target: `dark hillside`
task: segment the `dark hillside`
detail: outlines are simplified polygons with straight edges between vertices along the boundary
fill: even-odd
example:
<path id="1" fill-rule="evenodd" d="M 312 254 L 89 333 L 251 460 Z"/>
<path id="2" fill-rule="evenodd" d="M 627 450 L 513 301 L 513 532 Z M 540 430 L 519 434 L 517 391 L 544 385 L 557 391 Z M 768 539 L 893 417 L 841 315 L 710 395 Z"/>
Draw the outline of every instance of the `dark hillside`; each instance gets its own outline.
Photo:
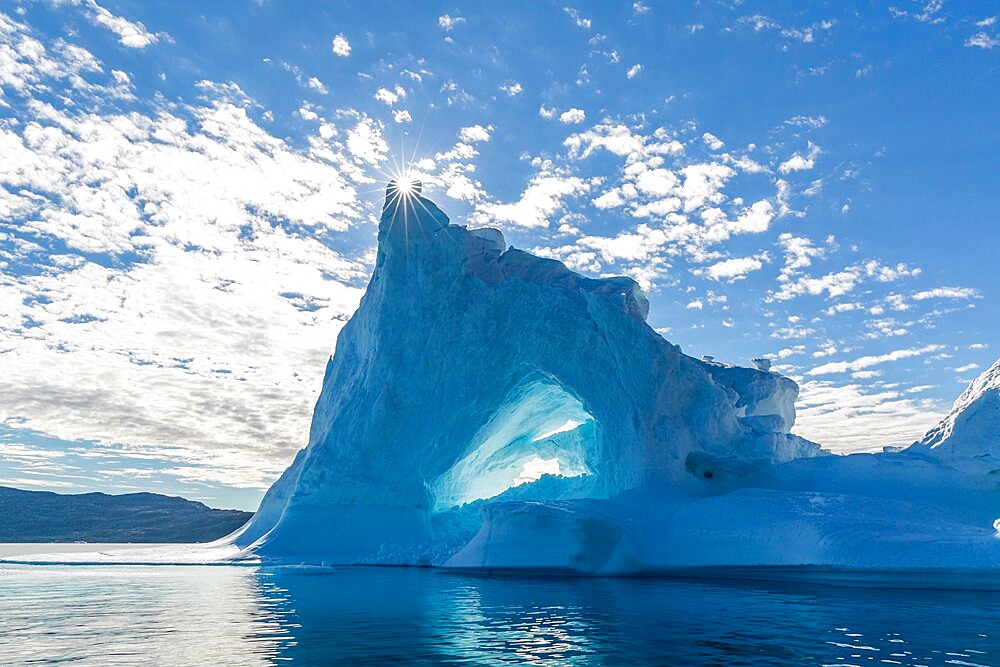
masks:
<path id="1" fill-rule="evenodd" d="M 212 509 L 199 502 L 151 493 L 139 493 L 116 495 L 93 493 L 67 495 L 48 492 L 27 491 L 0 486 L 0 542 L 73 542 L 78 541 L 120 543 L 129 542 L 208 542 L 223 536 L 239 528 L 252 516 L 252 512 Z"/>

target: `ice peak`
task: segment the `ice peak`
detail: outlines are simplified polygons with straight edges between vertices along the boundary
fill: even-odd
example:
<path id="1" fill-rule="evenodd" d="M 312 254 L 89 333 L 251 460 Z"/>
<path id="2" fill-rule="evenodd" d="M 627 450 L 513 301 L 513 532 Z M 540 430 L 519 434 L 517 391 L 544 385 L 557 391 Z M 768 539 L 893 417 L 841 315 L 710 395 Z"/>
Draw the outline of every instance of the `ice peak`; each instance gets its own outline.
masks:
<path id="1" fill-rule="evenodd" d="M 969 384 L 965 391 L 958 397 L 948 415 L 918 442 L 911 446 L 910 452 L 929 452 L 957 467 L 1000 471 L 1000 358 L 994 364 Z"/>
<path id="2" fill-rule="evenodd" d="M 449 218 L 433 202 L 422 195 L 422 183 L 414 179 L 393 179 L 387 184 L 385 198 L 379 225 L 379 244 L 381 248 L 390 239 L 390 232 L 398 231 L 391 237 L 412 246 L 418 239 L 434 235 L 438 230 L 449 227 Z"/>
<path id="3" fill-rule="evenodd" d="M 1000 358 L 993 365 L 972 381 L 954 403 L 949 415 L 939 424 L 925 435 L 919 443 L 933 447 L 950 437 L 954 429 L 957 418 L 985 395 L 993 391 L 1000 391 Z"/>

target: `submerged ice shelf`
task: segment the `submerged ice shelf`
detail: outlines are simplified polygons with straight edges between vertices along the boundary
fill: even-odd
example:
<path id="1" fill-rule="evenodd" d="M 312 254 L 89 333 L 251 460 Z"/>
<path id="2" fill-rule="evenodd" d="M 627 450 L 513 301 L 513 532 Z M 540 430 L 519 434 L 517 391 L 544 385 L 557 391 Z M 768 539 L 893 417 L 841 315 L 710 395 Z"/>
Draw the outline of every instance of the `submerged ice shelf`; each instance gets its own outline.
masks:
<path id="1" fill-rule="evenodd" d="M 499 230 L 458 227 L 417 189 L 403 191 L 391 183 L 381 217 L 375 270 L 358 310 L 341 331 L 314 413 L 308 445 L 268 492 L 250 523 L 222 542 L 224 559 L 290 564 L 428 564 L 448 568 L 547 569 L 603 575 L 709 567 L 811 566 L 890 571 L 946 570 L 1000 574 L 1000 539 L 993 523 L 1000 515 L 1000 361 L 968 390 L 942 425 L 905 452 L 835 456 L 792 433 L 798 386 L 778 373 L 693 359 L 655 333 L 645 320 L 649 303 L 631 278 L 588 279 L 558 263 L 507 246 Z"/>

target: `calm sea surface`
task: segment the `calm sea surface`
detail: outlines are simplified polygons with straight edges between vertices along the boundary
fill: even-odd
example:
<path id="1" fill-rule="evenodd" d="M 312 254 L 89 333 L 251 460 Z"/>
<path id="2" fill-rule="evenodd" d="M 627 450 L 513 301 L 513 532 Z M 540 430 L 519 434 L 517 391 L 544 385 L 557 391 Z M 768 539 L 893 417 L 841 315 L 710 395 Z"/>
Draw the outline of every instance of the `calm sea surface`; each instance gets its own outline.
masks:
<path id="1" fill-rule="evenodd" d="M 37 566 L 0 564 L 0 665 L 71 663 L 82 665 L 145 664 L 182 665 L 308 664 L 619 665 L 1000 665 L 1000 592 L 853 589 L 806 585 L 675 580 L 468 576 L 426 569 L 346 568 L 323 574 L 238 566 Z"/>

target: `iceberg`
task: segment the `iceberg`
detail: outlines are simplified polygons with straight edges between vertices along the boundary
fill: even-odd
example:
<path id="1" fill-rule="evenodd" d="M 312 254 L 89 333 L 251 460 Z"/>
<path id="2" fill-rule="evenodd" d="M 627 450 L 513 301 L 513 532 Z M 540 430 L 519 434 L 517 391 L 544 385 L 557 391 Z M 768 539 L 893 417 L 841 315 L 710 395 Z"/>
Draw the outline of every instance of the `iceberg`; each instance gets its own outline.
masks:
<path id="1" fill-rule="evenodd" d="M 1000 477 L 1000 359 L 971 383 L 955 402 L 949 414 L 920 440 L 909 448 L 910 453 L 934 459 L 953 467 L 969 470 L 972 474 L 984 474 L 996 478 Z"/>
<path id="2" fill-rule="evenodd" d="M 266 494 L 258 511 L 242 529 L 212 545 L 21 558 L 27 562 L 239 562 L 305 568 L 353 564 L 430 566 L 470 571 L 534 570 L 592 575 L 681 574 L 797 578 L 866 585 L 1000 587 L 1000 361 L 973 382 L 941 424 L 906 450 L 837 456 L 792 433 L 798 386 L 758 358 L 751 369 L 688 356 L 647 325 L 648 301 L 637 283 L 626 277 L 587 279 L 556 262 L 507 246 L 501 231 L 457 226 L 417 188 L 390 183 L 380 221 L 375 269 L 358 309 L 339 335 L 313 415 L 308 443 Z"/>
<path id="3" fill-rule="evenodd" d="M 390 183 L 379 225 L 377 258 L 371 281 L 357 311 L 340 333 L 314 413 L 307 446 L 268 492 L 254 518 L 229 540 L 243 557 L 276 563 L 426 565 L 484 570 L 529 569 L 604 574 L 680 571 L 693 568 L 799 566 L 894 571 L 1000 571 L 1000 540 L 993 522 L 1000 516 L 1000 477 L 997 443 L 1000 366 L 995 365 L 956 404 L 956 410 L 923 440 L 903 452 L 836 456 L 792 433 L 798 385 L 758 362 L 750 369 L 689 357 L 647 325 L 648 301 L 637 283 L 626 277 L 590 279 L 559 263 L 507 246 L 501 231 L 456 225 L 418 189 Z"/>

